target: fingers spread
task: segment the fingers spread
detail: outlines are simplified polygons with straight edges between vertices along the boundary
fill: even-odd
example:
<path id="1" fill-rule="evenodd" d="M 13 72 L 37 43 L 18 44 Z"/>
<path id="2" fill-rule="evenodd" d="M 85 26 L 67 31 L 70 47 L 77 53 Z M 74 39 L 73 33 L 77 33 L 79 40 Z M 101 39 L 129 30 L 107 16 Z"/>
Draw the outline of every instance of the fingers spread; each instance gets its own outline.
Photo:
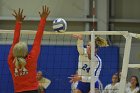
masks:
<path id="1" fill-rule="evenodd" d="M 47 8 L 45 4 L 45 13 L 47 10 Z"/>
<path id="2" fill-rule="evenodd" d="M 22 15 L 23 11 L 23 9 L 22 9 L 20 14 Z"/>
<path id="3" fill-rule="evenodd" d="M 18 15 L 20 15 L 20 11 L 21 9 L 19 7 Z"/>
<path id="4" fill-rule="evenodd" d="M 14 15 L 17 15 L 16 10 L 14 10 Z"/>
<path id="5" fill-rule="evenodd" d="M 12 13 L 13 16 L 16 17 L 16 15 Z"/>
<path id="6" fill-rule="evenodd" d="M 50 12 L 48 9 L 48 14 L 49 16 Z"/>
<path id="7" fill-rule="evenodd" d="M 43 12 L 45 11 L 44 5 L 42 8 Z"/>

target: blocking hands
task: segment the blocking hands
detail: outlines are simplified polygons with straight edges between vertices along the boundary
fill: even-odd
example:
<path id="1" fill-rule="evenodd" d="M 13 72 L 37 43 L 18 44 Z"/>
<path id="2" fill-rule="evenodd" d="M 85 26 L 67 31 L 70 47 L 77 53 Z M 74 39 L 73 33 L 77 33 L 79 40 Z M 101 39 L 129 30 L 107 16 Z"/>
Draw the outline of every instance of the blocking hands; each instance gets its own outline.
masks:
<path id="1" fill-rule="evenodd" d="M 45 18 L 46 19 L 50 13 L 49 8 L 45 5 L 43 6 L 42 7 L 42 12 L 39 12 L 39 14 L 41 18 Z"/>
<path id="2" fill-rule="evenodd" d="M 17 22 L 23 22 L 23 20 L 24 20 L 26 16 L 24 15 L 23 14 L 23 9 L 18 8 L 20 9 L 16 10 L 14 10 L 12 14 L 16 19 Z M 45 5 L 43 6 L 42 7 L 42 12 L 39 12 L 39 14 L 41 18 L 45 18 L 46 19 L 50 13 L 49 8 Z"/>
<path id="3" fill-rule="evenodd" d="M 20 8 L 16 11 L 15 9 L 12 14 L 16 19 L 17 22 L 23 22 L 23 20 L 24 20 L 26 16 L 23 15 L 23 9 L 20 9 Z"/>

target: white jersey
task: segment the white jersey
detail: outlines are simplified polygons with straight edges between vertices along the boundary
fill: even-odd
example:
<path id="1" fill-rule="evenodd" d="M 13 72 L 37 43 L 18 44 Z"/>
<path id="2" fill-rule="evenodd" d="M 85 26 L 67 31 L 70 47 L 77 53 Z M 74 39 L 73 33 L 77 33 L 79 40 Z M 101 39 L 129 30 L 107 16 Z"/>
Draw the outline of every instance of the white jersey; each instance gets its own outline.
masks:
<path id="1" fill-rule="evenodd" d="M 130 87 L 127 87 L 125 93 L 138 93 L 139 89 L 140 91 L 139 87 L 137 87 L 133 90 L 132 91 Z"/>
<path id="2" fill-rule="evenodd" d="M 79 40 L 78 38 L 77 44 L 77 48 L 79 53 L 79 57 L 78 70 L 78 75 L 82 76 L 82 81 L 85 82 L 90 82 L 91 80 L 91 69 L 90 71 L 91 65 L 90 66 L 91 62 L 91 61 L 88 57 L 87 53 L 86 48 L 83 47 L 83 40 Z M 94 71 L 96 79 L 96 81 L 95 79 L 96 82 L 99 77 L 102 66 L 102 64 L 101 60 L 98 55 L 95 55 L 94 58 L 95 61 L 94 64 L 95 71 Z"/>
<path id="3" fill-rule="evenodd" d="M 103 93 L 119 93 L 119 83 L 114 84 L 116 85 L 109 84 L 106 86 Z"/>

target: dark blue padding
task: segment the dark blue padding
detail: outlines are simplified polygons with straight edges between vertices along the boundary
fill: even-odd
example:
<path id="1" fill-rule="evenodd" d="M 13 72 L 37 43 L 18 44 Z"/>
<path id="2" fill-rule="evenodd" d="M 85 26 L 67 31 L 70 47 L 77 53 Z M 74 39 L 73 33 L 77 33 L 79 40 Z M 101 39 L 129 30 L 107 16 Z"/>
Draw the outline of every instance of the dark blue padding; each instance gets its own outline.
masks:
<path id="1" fill-rule="evenodd" d="M 111 79 L 113 74 L 118 72 L 119 70 L 119 48 L 116 46 L 108 46 L 110 47 L 100 48 L 99 49 L 98 53 L 100 57 L 102 60 L 102 70 L 100 74 L 100 78 L 102 82 L 104 87 L 109 83 L 111 83 Z"/>
<path id="2" fill-rule="evenodd" d="M 77 68 L 78 62 L 78 54 L 76 46 L 62 46 L 42 45 L 41 47 L 41 51 L 38 62 L 38 70 L 44 71 L 43 72 L 44 76 L 50 79 L 52 82 L 51 84 L 46 91 L 46 93 L 70 93 L 71 89 L 71 85 L 68 78 L 70 75 L 74 74 Z M 118 71 L 119 63 L 119 48 L 115 46 L 109 46 L 111 47 L 103 48 L 99 49 L 98 53 L 101 58 L 103 62 L 103 66 L 100 77 L 101 80 L 104 85 L 104 86 L 108 83 L 110 83 L 112 74 Z M 0 45 L 0 93 L 13 93 L 13 83 L 12 81 L 10 72 L 8 68 L 7 59 L 8 54 L 10 47 L 10 45 Z M 31 46 L 29 46 L 29 51 L 31 48 Z"/>

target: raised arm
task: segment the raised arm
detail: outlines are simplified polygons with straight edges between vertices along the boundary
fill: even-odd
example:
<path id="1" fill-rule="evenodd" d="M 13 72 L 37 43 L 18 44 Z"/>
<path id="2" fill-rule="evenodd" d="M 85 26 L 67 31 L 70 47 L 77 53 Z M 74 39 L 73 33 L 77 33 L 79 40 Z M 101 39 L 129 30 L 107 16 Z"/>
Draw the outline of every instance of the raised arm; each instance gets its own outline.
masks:
<path id="1" fill-rule="evenodd" d="M 19 42 L 20 35 L 21 25 L 25 17 L 24 15 L 23 17 L 23 9 L 18 8 L 20 9 L 18 11 L 14 10 L 12 14 L 16 19 L 15 29 L 14 34 L 13 42 L 11 47 L 10 50 L 8 58 L 9 59 L 13 57 L 12 52 L 14 45 Z"/>
<path id="2" fill-rule="evenodd" d="M 40 47 L 43 34 L 43 32 L 45 27 L 46 21 L 46 19 L 50 13 L 49 8 L 48 10 L 48 6 L 47 8 L 46 5 L 42 7 L 42 12 L 43 13 L 39 12 L 41 18 L 40 23 L 39 23 L 37 32 L 34 40 L 33 47 L 31 51 L 31 54 L 35 56 L 33 57 L 38 57 L 38 56 L 40 52 Z"/>
<path id="3" fill-rule="evenodd" d="M 73 35 L 73 37 L 78 39 L 77 42 L 77 49 L 80 55 L 83 55 L 84 54 L 84 50 L 83 41 L 82 35 Z"/>

